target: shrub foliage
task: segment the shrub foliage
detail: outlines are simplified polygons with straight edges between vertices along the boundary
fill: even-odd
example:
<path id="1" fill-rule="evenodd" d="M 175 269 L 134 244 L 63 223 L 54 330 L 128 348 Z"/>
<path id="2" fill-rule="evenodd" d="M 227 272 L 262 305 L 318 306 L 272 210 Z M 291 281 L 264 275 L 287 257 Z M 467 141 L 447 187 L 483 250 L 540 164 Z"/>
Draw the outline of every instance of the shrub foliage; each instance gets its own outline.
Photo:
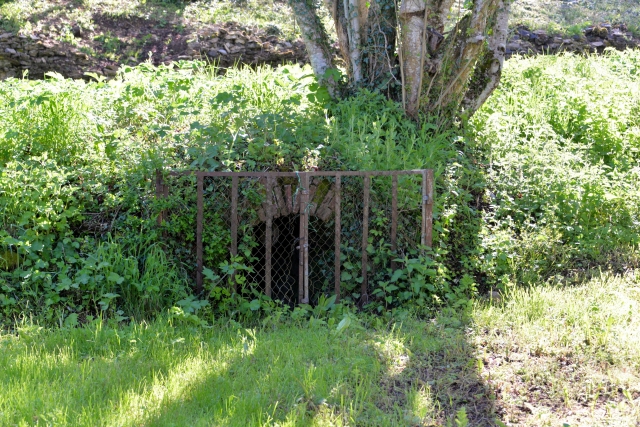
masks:
<path id="1" fill-rule="evenodd" d="M 226 279 L 246 266 L 241 259 L 220 268 L 223 280 L 211 273 L 206 295 L 192 295 L 190 276 L 194 234 L 191 207 L 184 207 L 181 232 L 164 239 L 154 222 L 162 206 L 154 199 L 154 175 L 157 168 L 224 170 L 302 170 L 312 167 L 345 170 L 378 170 L 434 168 L 437 182 L 433 250 L 401 260 L 399 273 L 380 271 L 371 282 L 373 300 L 365 309 L 398 314 L 407 310 L 425 313 L 436 307 L 463 308 L 478 291 L 564 276 L 597 264 L 623 267 L 632 261 L 638 235 L 640 120 L 640 53 L 631 51 L 587 58 L 568 56 L 509 60 L 501 87 L 471 122 L 447 129 L 437 128 L 426 116 L 419 125 L 405 117 L 400 106 L 373 92 L 363 91 L 336 104 L 330 102 L 306 67 L 230 69 L 222 76 L 197 63 L 124 68 L 116 80 L 87 83 L 52 76 L 46 81 L 10 80 L 0 83 L 0 324 L 29 314 L 49 323 L 77 322 L 89 317 L 146 318 L 171 307 L 175 316 L 198 321 L 207 312 L 245 319 L 285 309 L 260 296 L 229 294 Z M 372 234 L 372 257 L 385 262 L 395 255 Z M 333 308 L 333 302 L 327 294 L 316 314 Z M 305 315 L 313 315 L 313 308 L 303 308 Z"/>

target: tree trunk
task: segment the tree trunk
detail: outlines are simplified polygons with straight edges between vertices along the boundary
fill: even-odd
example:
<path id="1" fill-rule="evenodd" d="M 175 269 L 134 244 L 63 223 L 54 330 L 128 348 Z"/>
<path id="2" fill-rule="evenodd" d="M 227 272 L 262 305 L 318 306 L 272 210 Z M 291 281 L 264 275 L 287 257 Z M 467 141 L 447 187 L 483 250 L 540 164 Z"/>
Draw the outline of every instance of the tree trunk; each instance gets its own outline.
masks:
<path id="1" fill-rule="evenodd" d="M 340 51 L 345 63 L 351 87 L 364 86 L 384 91 L 391 97 L 401 98 L 407 114 L 417 118 L 419 114 L 471 115 L 485 102 L 499 82 L 504 59 L 510 0 L 472 0 L 472 8 L 460 16 L 455 24 L 451 26 L 453 0 L 399 0 L 357 0 L 323 0 L 334 19 Z M 302 30 L 314 71 L 321 82 L 328 85 L 331 92 L 335 83 L 325 78 L 326 70 L 333 67 L 328 38 L 311 0 L 289 0 Z M 401 83 L 401 91 L 392 90 L 394 83 Z M 451 29 L 445 32 L 448 22 Z"/>
<path id="2" fill-rule="evenodd" d="M 315 5 L 312 0 L 290 0 L 289 3 L 292 8 L 299 26 L 309 55 L 310 62 L 318 81 L 328 86 L 330 93 L 334 94 L 335 82 L 331 79 L 326 77 L 326 71 L 334 67 L 333 62 L 333 55 L 330 48 L 328 35 L 317 13 Z"/>

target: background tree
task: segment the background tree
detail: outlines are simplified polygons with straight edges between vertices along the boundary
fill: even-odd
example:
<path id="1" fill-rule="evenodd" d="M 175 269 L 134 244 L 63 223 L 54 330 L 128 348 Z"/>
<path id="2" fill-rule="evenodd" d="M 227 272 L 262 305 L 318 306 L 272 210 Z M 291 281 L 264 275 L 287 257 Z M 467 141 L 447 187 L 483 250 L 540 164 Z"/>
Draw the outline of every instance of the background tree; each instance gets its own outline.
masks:
<path id="1" fill-rule="evenodd" d="M 416 118 L 418 113 L 473 114 L 487 99 L 499 82 L 504 59 L 510 0 L 470 0 L 453 8 L 455 0 L 323 0 L 334 21 L 339 48 L 352 87 L 366 86 L 376 88 L 401 101 L 408 114 Z M 335 76 L 330 70 L 336 67 L 328 33 L 321 20 L 318 12 L 320 5 L 311 0 L 289 0 L 301 29 L 315 74 L 334 96 L 339 90 Z"/>

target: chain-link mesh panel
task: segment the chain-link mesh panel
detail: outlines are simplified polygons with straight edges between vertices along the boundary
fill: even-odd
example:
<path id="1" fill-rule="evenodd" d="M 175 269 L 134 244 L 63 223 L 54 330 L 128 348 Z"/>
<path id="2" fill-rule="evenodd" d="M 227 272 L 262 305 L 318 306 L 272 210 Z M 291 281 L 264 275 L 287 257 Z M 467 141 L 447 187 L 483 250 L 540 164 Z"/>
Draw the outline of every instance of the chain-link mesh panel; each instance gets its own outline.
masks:
<path id="1" fill-rule="evenodd" d="M 321 295 L 328 296 L 335 292 L 336 280 L 336 238 L 340 241 L 340 275 L 338 279 L 342 300 L 359 302 L 363 293 L 363 259 L 366 263 L 367 296 L 371 295 L 380 281 L 386 280 L 404 257 L 415 255 L 421 241 L 422 225 L 422 175 L 372 175 L 367 178 L 363 175 L 341 175 L 339 186 L 335 176 L 309 176 L 308 189 L 304 189 L 299 175 L 277 176 L 266 173 L 260 176 L 220 175 L 203 177 L 203 222 L 202 227 L 203 267 L 213 270 L 220 278 L 217 283 L 205 283 L 205 291 L 212 286 L 226 286 L 249 297 L 258 293 L 269 293 L 273 299 L 289 305 L 297 304 L 304 293 L 302 233 L 306 236 L 308 255 L 308 294 L 310 304 L 316 304 Z M 168 190 L 161 204 L 164 210 L 162 232 L 191 276 L 196 276 L 196 235 L 197 199 L 195 175 L 186 174 L 165 178 Z M 336 229 L 336 200 L 339 196 L 340 225 Z M 301 210 L 306 213 L 306 222 L 301 220 Z M 365 206 L 368 220 L 364 228 Z M 230 255 L 235 250 L 237 254 L 235 258 Z M 370 195 L 365 203 L 365 193 Z"/>
<path id="2" fill-rule="evenodd" d="M 295 179 L 287 178 L 275 179 L 269 187 L 265 178 L 248 178 L 242 179 L 239 186 L 238 224 L 239 254 L 248 269 L 244 273 L 247 279 L 245 289 L 254 289 L 262 293 L 267 293 L 267 253 L 270 252 L 270 293 L 272 298 L 287 304 L 297 304 L 299 277 L 299 209 L 296 204 L 298 184 Z M 269 252 L 266 243 L 267 237 L 269 204 L 267 198 L 267 188 L 270 188 L 271 200 L 270 206 L 271 212 L 271 244 Z"/>
<path id="3" fill-rule="evenodd" d="M 389 176 L 375 176 L 371 178 L 370 205 L 370 210 L 367 249 L 369 261 L 369 290 L 374 289 L 378 281 L 383 280 L 383 275 L 389 272 L 392 268 L 393 261 L 396 257 L 394 240 L 392 235 L 393 227 L 393 222 L 397 217 L 397 212 L 393 211 L 392 193 L 393 187 L 393 177 Z"/>
<path id="4" fill-rule="evenodd" d="M 281 301 L 286 304 L 293 304 L 297 303 L 299 284 L 299 231 L 300 225 L 299 216 L 295 215 L 289 215 L 276 218 L 273 222 L 272 261 L 272 280 L 271 284 L 272 292 L 272 299 Z"/>
<path id="5" fill-rule="evenodd" d="M 246 296 L 250 296 L 252 289 L 264 293 L 265 289 L 264 278 L 264 271 L 266 257 L 265 246 L 265 221 L 263 204 L 265 197 L 265 190 L 264 181 L 257 178 L 240 178 L 238 185 L 238 207 L 237 211 L 238 231 L 238 263 L 247 269 L 236 272 L 236 290 Z"/>
<path id="6" fill-rule="evenodd" d="M 342 300 L 356 302 L 361 298 L 361 285 L 363 280 L 362 271 L 362 239 L 364 204 L 363 194 L 364 180 L 363 176 L 342 176 L 341 181 L 341 238 L 340 242 L 341 262 L 341 290 Z"/>
<path id="7" fill-rule="evenodd" d="M 231 179 L 224 177 L 203 177 L 203 266 L 214 271 L 218 270 L 220 265 L 230 260 L 231 233 L 230 234 L 231 222 Z"/>
<path id="8" fill-rule="evenodd" d="M 411 255 L 411 251 L 415 257 L 415 252 L 421 242 L 422 224 L 422 190 L 421 192 L 422 179 L 422 175 L 400 175 L 398 178 L 397 201 L 397 248 L 398 256 L 401 258 Z"/>
<path id="9" fill-rule="evenodd" d="M 172 256 L 195 284 L 196 276 L 196 196 L 196 175 L 184 175 L 182 176 L 167 176 L 163 178 L 164 188 L 164 193 L 159 205 L 162 212 L 162 221 L 160 227 L 160 231 L 166 244 L 167 249 L 172 252 Z"/>
<path id="10" fill-rule="evenodd" d="M 271 286 L 273 299 L 278 300 L 286 304 L 291 305 L 298 303 L 300 284 L 300 211 L 299 207 L 300 185 L 299 180 L 295 178 L 281 178 L 272 180 L 270 188 L 272 213 L 272 260 L 271 265 L 272 269 Z"/>
<path id="11" fill-rule="evenodd" d="M 309 296 L 311 304 L 316 304 L 320 295 L 329 296 L 335 292 L 334 280 L 335 262 L 335 200 L 336 194 L 335 177 L 315 177 L 310 181 L 309 202 L 307 210 L 309 215 L 308 232 L 309 258 Z"/>

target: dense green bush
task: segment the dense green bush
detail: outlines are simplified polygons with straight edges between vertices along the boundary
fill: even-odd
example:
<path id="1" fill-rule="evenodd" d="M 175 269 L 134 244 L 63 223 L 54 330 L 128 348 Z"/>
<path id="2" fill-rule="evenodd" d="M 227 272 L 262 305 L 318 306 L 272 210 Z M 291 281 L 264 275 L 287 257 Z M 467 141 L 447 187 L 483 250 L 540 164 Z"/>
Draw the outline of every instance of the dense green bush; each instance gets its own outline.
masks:
<path id="1" fill-rule="evenodd" d="M 487 224 L 483 234 L 484 268 L 494 280 L 533 281 L 556 274 L 565 275 L 572 270 L 582 270 L 594 265 L 623 269 L 633 262 L 639 240 L 640 188 L 640 55 L 638 51 L 617 52 L 612 50 L 603 56 L 581 57 L 568 55 L 512 60 L 498 90 L 471 123 L 470 136 L 482 156 L 487 179 L 485 220 Z"/>
<path id="2" fill-rule="evenodd" d="M 210 300 L 209 310 L 244 318 L 275 309 L 271 302 L 253 295 L 230 296 L 227 280 L 247 266 L 241 258 L 209 272 L 206 296 L 191 296 L 194 225 L 195 193 L 185 192 L 171 230 L 158 230 L 154 219 L 163 205 L 154 200 L 153 178 L 157 168 L 224 170 L 301 170 L 306 168 L 383 170 L 433 167 L 437 180 L 433 250 L 404 258 L 397 273 L 379 267 L 371 280 L 372 303 L 366 308 L 382 312 L 411 309 L 426 312 L 440 306 L 463 307 L 477 291 L 548 278 L 612 260 L 630 262 L 638 241 L 638 171 L 639 125 L 638 52 L 611 52 L 605 56 L 585 58 L 568 56 L 509 60 L 501 87 L 470 123 L 451 129 L 440 129 L 426 118 L 420 125 L 405 118 L 400 107 L 379 94 L 365 91 L 338 103 L 329 103 L 307 68 L 292 67 L 228 70 L 224 77 L 211 72 L 199 63 L 181 63 L 172 67 L 125 67 L 117 79 L 90 83 L 65 80 L 55 75 L 46 81 L 7 80 L 0 87 L 0 323 L 21 315 L 35 315 L 50 322 L 77 321 L 85 316 L 148 317 L 173 305 L 175 314 L 190 318 Z M 227 245 L 216 231 L 225 224 L 210 211 L 207 256 L 214 260 Z M 373 232 L 369 247 L 372 261 L 385 265 L 394 254 Z M 357 278 L 346 267 L 345 286 Z"/>

